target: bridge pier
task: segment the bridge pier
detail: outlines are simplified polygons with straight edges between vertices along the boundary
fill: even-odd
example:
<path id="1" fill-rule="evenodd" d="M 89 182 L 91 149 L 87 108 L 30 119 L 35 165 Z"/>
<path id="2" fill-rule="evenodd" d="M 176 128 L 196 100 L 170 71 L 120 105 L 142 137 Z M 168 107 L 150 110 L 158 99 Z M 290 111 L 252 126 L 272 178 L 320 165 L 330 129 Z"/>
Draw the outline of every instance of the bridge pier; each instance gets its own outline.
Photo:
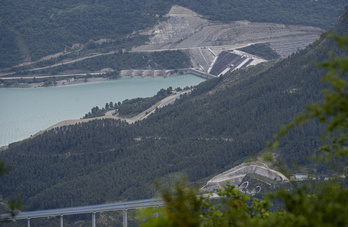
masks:
<path id="1" fill-rule="evenodd" d="M 127 209 L 126 209 L 124 210 L 123 211 L 123 227 L 127 227 Z"/>
<path id="2" fill-rule="evenodd" d="M 96 214 L 94 211 L 92 214 L 92 227 L 96 227 Z"/>
<path id="3" fill-rule="evenodd" d="M 64 215 L 70 215 L 87 214 L 92 215 L 92 226 L 96 226 L 96 213 L 111 211 L 123 211 L 123 226 L 127 227 L 127 213 L 128 209 L 139 209 L 149 207 L 156 207 L 163 206 L 164 202 L 159 199 L 146 199 L 144 200 L 132 201 L 124 202 L 120 202 L 107 204 L 91 205 L 93 206 L 75 207 L 75 208 L 79 208 L 78 211 L 72 207 L 66 208 L 48 210 L 40 211 L 36 211 L 22 212 L 15 216 L 12 220 L 27 220 L 27 226 L 30 227 L 31 225 L 31 219 L 36 218 L 55 217 L 55 223 L 57 220 L 58 216 L 60 220 L 60 226 L 63 227 L 63 221 Z M 10 217 L 11 214 L 4 214 Z M 158 216 L 158 214 L 155 215 Z"/>

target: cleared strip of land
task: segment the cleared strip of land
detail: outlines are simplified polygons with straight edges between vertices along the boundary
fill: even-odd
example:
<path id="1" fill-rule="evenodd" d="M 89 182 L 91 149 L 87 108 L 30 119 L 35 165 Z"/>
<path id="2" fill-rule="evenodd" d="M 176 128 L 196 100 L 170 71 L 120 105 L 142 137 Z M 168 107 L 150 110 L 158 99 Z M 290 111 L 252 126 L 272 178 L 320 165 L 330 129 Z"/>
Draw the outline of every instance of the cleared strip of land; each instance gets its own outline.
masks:
<path id="1" fill-rule="evenodd" d="M 129 118 L 125 117 L 120 117 L 117 115 L 111 115 L 107 114 L 103 116 L 99 117 L 85 119 L 81 119 L 69 120 L 62 121 L 52 126 L 33 135 L 33 137 L 37 136 L 45 132 L 55 128 L 69 125 L 73 125 L 81 123 L 83 123 L 91 121 L 98 119 L 110 119 L 123 120 L 131 124 L 137 121 L 143 120 L 151 114 L 155 112 L 156 108 L 161 108 L 168 105 L 172 103 L 182 95 L 186 93 L 192 92 L 190 91 L 192 90 L 188 90 L 184 91 L 178 92 L 165 98 L 158 102 L 154 105 L 137 115 L 133 117 Z"/>

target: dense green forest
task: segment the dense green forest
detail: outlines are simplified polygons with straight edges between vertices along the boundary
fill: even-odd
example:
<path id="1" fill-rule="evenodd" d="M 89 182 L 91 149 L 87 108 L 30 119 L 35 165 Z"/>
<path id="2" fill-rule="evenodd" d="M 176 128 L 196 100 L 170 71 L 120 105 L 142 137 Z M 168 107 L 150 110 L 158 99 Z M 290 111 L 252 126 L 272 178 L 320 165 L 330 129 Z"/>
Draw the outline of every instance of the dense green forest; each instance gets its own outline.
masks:
<path id="1" fill-rule="evenodd" d="M 179 5 L 193 10 L 212 20 L 227 22 L 238 20 L 247 20 L 255 22 L 271 22 L 289 24 L 297 24 L 316 26 L 327 29 L 332 26 L 343 11 L 344 6 L 348 3 L 344 0 L 323 0 L 319 1 L 303 0 L 288 1 L 284 0 L 269 0 L 260 2 L 248 0 L 222 0 L 218 1 L 178 0 L 148 0 L 144 1 L 136 0 L 132 1 L 116 0 L 95 1 L 91 0 L 58 1 L 46 0 L 21 1 L 17 0 L 2 0 L 0 4 L 0 69 L 11 67 L 25 61 L 34 61 L 48 55 L 63 52 L 67 54 L 71 52 L 78 52 L 82 54 L 87 54 L 91 52 L 101 51 L 120 50 L 144 43 L 147 37 L 139 37 L 137 31 L 153 26 L 160 20 L 164 20 L 164 16 L 173 5 Z M 130 45 L 122 45 L 126 40 Z"/>
<path id="2" fill-rule="evenodd" d="M 123 101 L 121 105 L 119 105 L 118 110 L 119 115 L 122 116 L 126 116 L 131 117 L 136 115 L 144 111 L 154 105 L 159 101 L 163 99 L 172 94 L 172 87 L 167 88 L 169 89 L 161 89 L 155 96 L 146 98 L 138 98 L 130 100 L 127 99 Z"/>
<path id="3" fill-rule="evenodd" d="M 264 43 L 260 44 L 254 44 L 243 48 L 237 49 L 241 51 L 242 51 L 258 56 L 267 60 L 271 60 L 280 58 L 281 56 L 275 51 L 274 51 L 268 43 Z"/>
<path id="4" fill-rule="evenodd" d="M 149 208 L 139 211 L 138 219 L 142 227 L 170 226 L 195 227 L 217 226 L 222 227 L 232 226 L 237 227 L 253 226 L 257 227 L 266 226 L 284 227 L 313 226 L 348 226 L 348 209 L 347 202 L 348 197 L 347 180 L 348 130 L 347 126 L 348 120 L 348 66 L 348 36 L 334 35 L 332 37 L 344 54 L 325 61 L 322 65 L 328 72 L 321 79 L 329 85 L 323 94 L 323 98 L 317 103 L 312 103 L 307 106 L 305 111 L 298 115 L 288 124 L 284 125 L 274 137 L 275 141 L 296 126 L 300 126 L 313 119 L 326 126 L 324 137 L 330 138 L 317 151 L 322 157 L 318 156 L 312 160 L 316 162 L 322 161 L 334 163 L 333 168 L 339 174 L 344 174 L 322 182 L 315 180 L 308 180 L 292 182 L 291 188 L 278 189 L 274 192 L 271 188 L 268 193 L 262 197 L 252 196 L 228 182 L 215 191 L 219 197 L 208 194 L 202 194 L 198 187 L 190 186 L 187 180 L 183 178 L 175 183 L 173 187 L 164 187 L 157 183 L 156 187 L 160 191 L 161 197 L 165 203 L 164 207 L 158 208 Z M 255 186 L 253 177 L 272 186 L 272 180 L 259 178 L 258 174 L 253 175 L 246 175 L 243 181 Z M 271 150 L 277 147 L 278 141 L 271 145 Z M 258 182 L 260 189 L 268 186 Z M 342 164 L 341 169 L 338 164 Z M 333 160 L 340 160 L 339 162 Z"/>
<path id="5" fill-rule="evenodd" d="M 224 76 L 206 81 L 197 86 L 190 95 L 185 95 L 173 105 L 160 109 L 143 121 L 130 125 L 122 121 L 110 120 L 97 120 L 87 123 L 54 129 L 34 138 L 9 145 L 9 149 L 0 153 L 0 159 L 13 168 L 11 172 L 3 177 L 0 189 L 4 198 L 10 198 L 21 193 L 25 210 L 45 209 L 152 197 L 156 193 L 152 183 L 156 178 L 169 182 L 172 177 L 185 173 L 191 181 L 200 182 L 245 160 L 252 158 L 264 149 L 266 143 L 279 128 L 303 110 L 306 105 L 321 100 L 320 90 L 326 86 L 319 81 L 325 71 L 314 64 L 328 58 L 328 50 L 336 50 L 332 41 L 323 38 L 311 46 L 275 64 L 271 62 L 237 71 Z M 278 149 L 278 154 L 284 162 L 284 167 L 290 170 L 292 162 L 304 167 L 307 172 L 315 174 L 327 173 L 330 169 L 324 164 L 315 164 L 306 159 L 320 143 L 317 138 L 322 128 L 314 121 L 305 127 L 296 129 L 289 135 Z M 341 34 L 347 32 L 347 20 L 342 20 L 333 32 Z"/>
<path id="6" fill-rule="evenodd" d="M 113 120 L 96 120 L 86 123 L 56 128 L 36 137 L 10 145 L 9 149 L 0 153 L 0 159 L 13 168 L 11 172 L 1 178 L 0 190 L 4 199 L 16 197 L 20 193 L 24 204 L 24 210 L 35 210 L 147 198 L 152 197 L 156 192 L 153 186 L 154 179 L 158 179 L 162 182 L 171 182 L 176 175 L 186 174 L 191 182 L 202 183 L 210 177 L 247 160 L 252 159 L 265 148 L 266 144 L 278 130 L 280 126 L 289 122 L 309 104 L 322 100 L 320 91 L 327 86 L 319 81 L 326 71 L 315 64 L 329 58 L 330 54 L 340 54 L 333 41 L 323 37 L 302 51 L 280 61 L 263 63 L 256 66 L 238 70 L 230 74 L 208 80 L 195 87 L 191 94 L 184 95 L 172 105 L 160 109 L 146 119 L 130 125 L 125 122 Z M 308 173 L 317 174 L 325 174 L 331 171 L 325 163 L 313 163 L 306 158 L 322 144 L 317 138 L 324 129 L 315 120 L 303 127 L 294 129 L 282 142 L 277 151 L 285 169 L 293 171 L 292 164 L 296 164 Z M 348 22 L 346 17 L 340 20 L 338 24 L 331 32 L 335 34 L 347 34 Z"/>
<path id="7" fill-rule="evenodd" d="M 105 104 L 105 107 L 100 108 L 97 106 L 92 108 L 90 112 L 86 113 L 84 117 L 82 118 L 92 118 L 102 116 L 104 116 L 106 112 L 111 110 L 115 110 L 119 117 L 132 117 L 146 110 L 161 100 L 172 94 L 172 87 L 170 87 L 166 89 L 161 89 L 157 94 L 152 97 L 131 99 L 131 100 L 127 99 L 121 102 L 117 103 L 110 102 Z M 182 88 L 177 88 L 178 91 Z"/>
<path id="8" fill-rule="evenodd" d="M 162 51 L 158 52 L 144 53 L 122 52 L 118 52 L 113 54 L 96 57 L 91 59 L 87 59 L 70 64 L 34 71 L 21 71 L 14 75 L 48 75 L 56 75 L 74 71 L 75 73 L 82 72 L 91 72 L 96 71 L 107 68 L 110 68 L 118 72 L 123 69 L 145 69 L 149 68 L 154 69 L 173 69 L 186 68 L 191 67 L 190 59 L 188 55 L 182 51 Z M 23 70 L 26 67 L 22 67 Z"/>

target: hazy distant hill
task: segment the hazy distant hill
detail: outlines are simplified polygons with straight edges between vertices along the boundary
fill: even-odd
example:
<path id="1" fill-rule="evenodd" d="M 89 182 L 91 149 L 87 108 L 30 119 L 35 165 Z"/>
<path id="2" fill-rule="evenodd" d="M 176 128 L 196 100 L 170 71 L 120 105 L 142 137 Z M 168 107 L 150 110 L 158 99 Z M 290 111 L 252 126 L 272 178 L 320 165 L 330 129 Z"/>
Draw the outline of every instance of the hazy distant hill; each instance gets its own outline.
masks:
<path id="1" fill-rule="evenodd" d="M 101 52 L 126 49 L 144 43 L 148 38 L 144 36 L 138 36 L 138 31 L 152 26 L 165 18 L 161 17 L 166 14 L 173 5 L 180 5 L 191 9 L 203 15 L 208 19 L 226 22 L 237 20 L 247 20 L 255 22 L 269 22 L 302 25 L 309 25 L 327 29 L 335 23 L 347 2 L 343 0 L 322 0 L 318 1 L 306 0 L 296 0 L 292 1 L 282 0 L 253 1 L 249 0 L 232 1 L 228 0 L 216 1 L 188 0 L 148 0 L 144 1 L 136 0 L 131 1 L 115 0 L 96 1 L 92 0 L 57 1 L 49 0 L 2 0 L 0 4 L 0 70 L 24 62 L 35 61 L 53 54 L 62 58 L 70 58 L 69 52 L 87 55 L 93 52 Z"/>

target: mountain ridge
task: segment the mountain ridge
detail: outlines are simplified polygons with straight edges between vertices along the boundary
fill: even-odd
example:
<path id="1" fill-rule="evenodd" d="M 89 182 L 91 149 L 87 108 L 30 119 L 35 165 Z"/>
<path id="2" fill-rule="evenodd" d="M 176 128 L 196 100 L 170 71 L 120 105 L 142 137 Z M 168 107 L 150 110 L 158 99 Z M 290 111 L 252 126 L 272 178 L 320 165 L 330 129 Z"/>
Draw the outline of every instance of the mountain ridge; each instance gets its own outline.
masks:
<path id="1" fill-rule="evenodd" d="M 262 3 L 246 0 L 239 2 L 231 2 L 226 0 L 218 2 L 201 2 L 196 0 L 184 1 L 180 0 L 172 1 L 165 0 L 155 1 L 151 0 L 141 1 L 133 1 L 127 4 L 120 0 L 114 1 L 97 2 L 89 0 L 79 0 L 72 2 L 64 0 L 59 2 L 37 0 L 33 1 L 5 0 L 0 4 L 1 21 L 0 28 L 1 40 L 1 52 L 0 61 L 0 68 L 4 70 L 27 60 L 35 61 L 44 57 L 64 51 L 79 50 L 75 53 L 86 54 L 102 50 L 104 52 L 111 49 L 117 51 L 129 48 L 129 45 L 119 45 L 130 40 L 130 47 L 145 42 L 146 37 L 133 36 L 140 30 L 153 26 L 159 21 L 163 20 L 163 16 L 168 13 L 172 5 L 180 5 L 201 14 L 206 18 L 224 23 L 239 20 L 248 20 L 254 22 L 273 22 L 287 24 L 298 24 L 316 26 L 323 28 L 328 28 L 333 25 L 336 19 L 341 13 L 346 4 L 344 0 L 331 1 L 323 0 L 319 2 L 307 0 L 303 1 L 297 0 L 290 3 L 284 0 L 279 5 L 279 1 L 269 0 Z M 23 42 L 17 42 L 20 37 L 24 38 Z M 21 43 L 25 46 L 19 45 Z"/>
<path id="2" fill-rule="evenodd" d="M 277 130 L 279 126 L 289 121 L 309 103 L 320 99 L 319 91 L 323 86 L 319 81 L 320 75 L 324 75 L 324 70 L 308 65 L 308 61 L 312 56 L 322 53 L 321 49 L 314 49 L 327 41 L 322 41 L 275 64 L 263 63 L 255 67 L 235 72 L 218 78 L 209 80 L 196 87 L 191 95 L 185 95 L 174 104 L 160 110 L 143 121 L 130 125 L 119 121 L 103 120 L 52 130 L 30 140 L 11 145 L 9 150 L 0 153 L 2 161 L 16 167 L 9 175 L 4 177 L 4 183 L 1 187 L 5 197 L 27 188 L 32 188 L 22 195 L 29 209 L 42 209 L 43 203 L 46 208 L 66 206 L 72 198 L 78 204 L 94 203 L 131 198 L 133 199 L 150 197 L 153 192 L 151 181 L 155 178 L 162 178 L 167 175 L 185 172 L 191 180 L 196 181 L 218 173 L 231 167 L 263 150 L 265 143 Z M 280 155 L 288 162 L 295 161 L 301 165 L 309 163 L 300 157 L 311 152 L 319 144 L 315 139 L 318 134 L 318 127 L 315 123 L 304 131 L 300 130 L 290 136 L 281 148 Z M 312 144 L 304 149 L 296 150 L 307 143 Z M 291 72 L 291 76 L 287 76 L 282 72 Z M 74 191 L 77 187 L 80 200 Z M 300 144 L 296 140 L 303 138 Z M 259 72 L 255 76 L 252 71 Z"/>
<path id="3" fill-rule="evenodd" d="M 273 62 L 262 63 L 252 68 L 241 69 L 229 74 L 203 82 L 194 89 L 190 95 L 184 95 L 172 105 L 160 109 L 146 119 L 131 125 L 121 121 L 109 120 L 96 120 L 88 123 L 54 129 L 32 139 L 10 145 L 9 149 L 0 153 L 0 159 L 14 168 L 11 172 L 2 178 L 3 182 L 0 186 L 4 198 L 10 198 L 21 192 L 25 209 L 33 210 L 71 206 L 73 201 L 73 206 L 131 199 L 149 198 L 157 193 L 152 184 L 154 179 L 169 185 L 184 172 L 191 181 L 200 183 L 215 175 L 256 157 L 265 148 L 266 142 L 278 131 L 279 127 L 289 122 L 310 103 L 321 101 L 320 91 L 327 86 L 319 81 L 326 71 L 316 66 L 314 62 L 322 62 L 330 57 L 329 49 L 340 55 L 333 40 L 323 37 L 305 49 L 284 59 Z M 280 147 L 276 150 L 276 156 L 284 162 L 284 168 L 293 171 L 291 164 L 295 163 L 309 172 L 322 174 L 330 172 L 330 168 L 325 164 L 313 163 L 306 159 L 322 144 L 317 138 L 325 129 L 314 121 L 303 127 L 294 129 L 281 143 Z M 348 28 L 347 12 L 331 31 L 335 34 L 346 35 Z"/>

